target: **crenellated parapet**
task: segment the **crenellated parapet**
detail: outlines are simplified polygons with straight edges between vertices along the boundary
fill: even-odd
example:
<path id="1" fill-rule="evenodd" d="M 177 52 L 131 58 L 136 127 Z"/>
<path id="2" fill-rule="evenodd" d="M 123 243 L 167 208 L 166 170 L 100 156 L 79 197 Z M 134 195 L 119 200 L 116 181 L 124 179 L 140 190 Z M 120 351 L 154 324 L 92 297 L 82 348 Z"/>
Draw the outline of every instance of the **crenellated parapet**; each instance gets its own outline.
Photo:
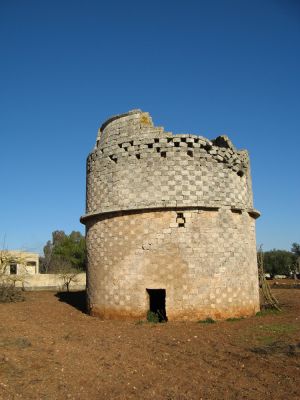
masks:
<path id="1" fill-rule="evenodd" d="M 87 158 L 87 195 L 86 214 L 83 218 L 100 213 L 124 210 L 131 210 L 176 207 L 203 207 L 212 208 L 225 206 L 248 211 L 253 213 L 251 178 L 249 172 L 249 158 L 246 150 L 237 151 L 227 136 L 220 136 L 213 140 L 193 134 L 174 134 L 167 132 L 161 127 L 155 127 L 149 114 L 138 110 L 134 110 L 128 113 L 113 117 L 106 121 L 99 130 L 95 148 Z"/>

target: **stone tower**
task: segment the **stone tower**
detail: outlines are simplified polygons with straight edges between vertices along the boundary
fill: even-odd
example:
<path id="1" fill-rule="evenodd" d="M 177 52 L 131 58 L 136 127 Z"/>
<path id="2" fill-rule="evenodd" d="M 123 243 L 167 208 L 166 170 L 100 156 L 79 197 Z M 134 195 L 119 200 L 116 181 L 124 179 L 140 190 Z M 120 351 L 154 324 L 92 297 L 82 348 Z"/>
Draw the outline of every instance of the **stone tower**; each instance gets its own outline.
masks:
<path id="1" fill-rule="evenodd" d="M 177 320 L 199 320 L 207 317 L 224 318 L 251 315 L 259 310 L 258 282 L 255 235 L 255 219 L 260 215 L 253 207 L 250 171 L 248 154 L 246 150 L 237 151 L 227 136 L 220 136 L 211 141 L 203 137 L 190 134 L 173 134 L 153 125 L 150 115 L 139 110 L 135 110 L 113 117 L 106 121 L 99 130 L 95 148 L 87 158 L 86 214 L 80 218 L 86 226 L 87 252 L 88 256 L 87 287 L 88 306 L 91 314 L 102 318 L 135 319 L 145 319 L 148 310 L 158 313 L 162 319 Z"/>

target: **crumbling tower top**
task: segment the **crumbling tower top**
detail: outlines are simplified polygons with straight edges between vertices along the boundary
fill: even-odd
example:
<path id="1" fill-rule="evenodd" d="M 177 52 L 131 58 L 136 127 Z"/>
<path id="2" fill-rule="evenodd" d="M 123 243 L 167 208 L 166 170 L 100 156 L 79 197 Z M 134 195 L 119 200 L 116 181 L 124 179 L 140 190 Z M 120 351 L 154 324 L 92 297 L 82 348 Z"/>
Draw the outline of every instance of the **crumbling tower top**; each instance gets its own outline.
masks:
<path id="1" fill-rule="evenodd" d="M 253 208 L 249 158 L 246 150 L 237 150 L 228 137 L 224 135 L 212 140 L 193 134 L 174 134 L 164 131 L 164 127 L 155 127 L 149 113 L 138 110 L 133 110 L 126 113 L 111 117 L 99 129 L 95 147 L 88 157 L 87 164 L 87 200 L 86 215 L 82 217 L 82 222 L 91 215 L 115 211 L 177 207 L 200 207 L 213 208 L 228 207 L 239 210 L 246 210 L 254 216 L 259 215 Z"/>

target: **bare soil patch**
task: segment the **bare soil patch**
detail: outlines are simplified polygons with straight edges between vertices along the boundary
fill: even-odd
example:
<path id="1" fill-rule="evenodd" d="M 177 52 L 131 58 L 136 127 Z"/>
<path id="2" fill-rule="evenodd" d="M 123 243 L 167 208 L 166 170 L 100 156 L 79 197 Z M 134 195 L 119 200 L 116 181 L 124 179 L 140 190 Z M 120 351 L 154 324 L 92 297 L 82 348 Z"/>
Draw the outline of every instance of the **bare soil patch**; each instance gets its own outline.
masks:
<path id="1" fill-rule="evenodd" d="M 277 289 L 275 293 L 283 305 L 283 313 L 266 313 L 252 318 L 211 323 L 181 322 L 171 322 L 160 324 L 153 324 L 142 321 L 136 322 L 102 321 L 84 314 L 84 293 L 58 294 L 47 292 L 28 292 L 24 303 L 0 304 L 1 325 L 0 336 L 0 398 L 4 400 L 19 399 L 162 399 L 170 400 L 213 399 L 300 399 L 300 291 L 296 289 Z"/>

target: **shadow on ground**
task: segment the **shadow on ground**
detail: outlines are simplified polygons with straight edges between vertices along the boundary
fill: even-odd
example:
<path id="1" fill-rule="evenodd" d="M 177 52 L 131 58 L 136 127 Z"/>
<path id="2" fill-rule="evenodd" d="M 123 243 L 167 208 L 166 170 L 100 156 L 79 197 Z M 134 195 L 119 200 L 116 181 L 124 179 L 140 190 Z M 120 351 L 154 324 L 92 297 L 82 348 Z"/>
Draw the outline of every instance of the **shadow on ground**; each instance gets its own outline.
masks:
<path id="1" fill-rule="evenodd" d="M 62 292 L 58 292 L 55 296 L 60 300 L 58 301 L 64 302 L 72 306 L 78 310 L 84 313 L 86 313 L 86 292 L 87 291 L 84 290 L 80 291 L 76 291 L 66 292 L 68 291 Z"/>

